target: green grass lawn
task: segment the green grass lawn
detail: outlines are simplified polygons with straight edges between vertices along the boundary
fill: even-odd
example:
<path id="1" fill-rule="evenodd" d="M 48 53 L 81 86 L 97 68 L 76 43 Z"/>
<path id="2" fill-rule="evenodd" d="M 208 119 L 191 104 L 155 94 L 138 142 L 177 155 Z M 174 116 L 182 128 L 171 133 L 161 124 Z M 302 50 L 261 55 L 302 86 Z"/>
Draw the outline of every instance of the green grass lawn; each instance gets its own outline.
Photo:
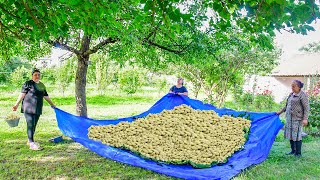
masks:
<path id="1" fill-rule="evenodd" d="M 14 128 L 9 127 L 1 118 L 0 122 L 0 179 L 174 179 L 169 177 L 150 171 L 116 162 L 102 157 L 88 150 L 64 136 L 64 142 L 56 144 L 48 141 L 50 138 L 61 135 L 56 123 L 54 111 L 47 104 L 44 108 L 44 112 L 39 121 L 35 138 L 44 148 L 44 150 L 35 152 L 28 149 L 26 131 L 26 123 L 22 115 L 19 126 Z M 289 143 L 283 139 L 283 133 L 281 130 L 274 144 L 267 160 L 260 164 L 249 168 L 245 170 L 234 179 L 240 180 L 247 179 L 320 179 L 320 138 L 310 138 L 306 139 L 303 145 L 303 158 L 299 159 L 289 156 L 283 154 L 289 150 Z M 88 96 L 88 111 L 90 117 L 98 119 L 104 119 L 130 116 L 147 110 L 158 98 L 158 96 L 140 94 L 136 96 L 124 96 L 111 94 L 103 96 L 99 96 L 92 94 Z M 19 93 L 15 91 L 7 94 L 1 94 L 0 101 L 0 113 L 2 117 L 9 113 Z M 51 99 L 62 109 L 72 113 L 75 113 L 75 104 L 72 96 L 62 97 L 53 95 Z"/>

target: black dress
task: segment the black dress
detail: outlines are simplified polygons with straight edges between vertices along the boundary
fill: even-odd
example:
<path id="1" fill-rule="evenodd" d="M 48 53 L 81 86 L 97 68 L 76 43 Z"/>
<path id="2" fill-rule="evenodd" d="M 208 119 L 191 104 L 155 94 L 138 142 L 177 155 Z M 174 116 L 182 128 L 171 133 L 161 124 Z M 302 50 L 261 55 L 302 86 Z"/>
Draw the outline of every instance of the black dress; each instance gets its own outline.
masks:
<path id="1" fill-rule="evenodd" d="M 170 90 L 171 91 L 176 94 L 177 93 L 181 93 L 188 92 L 187 89 L 183 86 L 179 88 L 174 85 L 174 86 L 171 87 Z"/>
<path id="2" fill-rule="evenodd" d="M 21 111 L 23 113 L 33 114 L 40 115 L 42 114 L 43 101 L 43 97 L 46 96 L 48 96 L 45 85 L 42 82 L 36 83 L 32 80 L 28 80 L 30 81 L 27 81 L 23 84 L 21 92 L 26 94 L 22 102 Z"/>

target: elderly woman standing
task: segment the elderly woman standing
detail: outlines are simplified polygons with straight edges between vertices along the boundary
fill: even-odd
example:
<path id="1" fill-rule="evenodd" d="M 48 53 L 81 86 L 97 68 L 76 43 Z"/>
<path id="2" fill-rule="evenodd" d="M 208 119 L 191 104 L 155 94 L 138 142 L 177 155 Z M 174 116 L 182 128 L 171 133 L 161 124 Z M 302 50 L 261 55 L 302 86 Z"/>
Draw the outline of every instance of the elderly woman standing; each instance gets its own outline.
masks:
<path id="1" fill-rule="evenodd" d="M 308 124 L 309 107 L 309 103 L 308 98 L 305 92 L 304 92 L 300 89 L 303 87 L 303 83 L 295 79 L 292 83 L 292 92 L 289 96 L 287 100 L 286 106 L 280 111 L 277 114 L 279 115 L 284 112 L 286 112 L 286 118 L 285 133 L 284 131 L 285 138 L 289 139 L 290 141 L 291 148 L 291 152 L 287 153 L 287 155 L 294 155 L 297 157 L 301 157 L 302 135 L 302 130 L 303 126 Z"/>
<path id="2" fill-rule="evenodd" d="M 43 101 L 43 97 L 51 106 L 55 107 L 53 103 L 49 97 L 45 86 L 41 81 L 40 83 L 40 70 L 36 69 L 33 69 L 32 74 L 32 80 L 27 81 L 23 84 L 20 96 L 18 98 L 15 105 L 12 107 L 13 111 L 16 111 L 21 101 L 22 101 L 22 103 L 21 112 L 24 113 L 26 119 L 27 125 L 27 130 L 28 140 L 27 144 L 29 145 L 31 150 L 39 150 L 41 149 L 39 144 L 35 142 L 34 141 L 34 135 L 39 118 L 42 113 Z"/>

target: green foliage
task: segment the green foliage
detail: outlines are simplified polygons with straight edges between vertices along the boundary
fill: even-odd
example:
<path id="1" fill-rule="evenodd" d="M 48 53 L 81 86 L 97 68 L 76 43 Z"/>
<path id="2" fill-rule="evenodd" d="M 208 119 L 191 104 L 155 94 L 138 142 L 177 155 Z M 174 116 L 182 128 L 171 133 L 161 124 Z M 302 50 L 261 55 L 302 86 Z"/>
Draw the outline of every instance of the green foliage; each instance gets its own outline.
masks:
<path id="1" fill-rule="evenodd" d="M 273 107 L 275 107 L 276 103 L 275 103 L 273 95 L 269 94 L 260 94 L 256 96 L 255 96 L 254 100 L 254 104 L 255 110 L 256 108 L 258 112 L 267 111 L 272 111 Z"/>
<path id="2" fill-rule="evenodd" d="M 160 80 L 156 81 L 157 86 L 160 91 L 162 91 L 166 89 L 168 85 L 167 80 L 165 78 L 161 78 L 163 79 L 158 79 Z"/>
<path id="3" fill-rule="evenodd" d="M 310 101 L 310 114 L 309 119 L 310 119 L 309 121 L 310 125 L 316 127 L 320 127 L 320 111 L 319 113 L 320 105 L 320 98 L 318 97 L 311 97 L 309 103 Z"/>
<path id="4" fill-rule="evenodd" d="M 98 91 L 99 91 L 100 95 L 102 95 L 107 87 L 112 83 L 117 83 L 117 75 L 120 69 L 119 65 L 109 57 L 105 55 L 99 53 L 97 54 L 92 55 L 89 67 L 88 66 L 88 71 L 87 78 L 88 82 L 96 85 Z"/>
<path id="5" fill-rule="evenodd" d="M 136 69 L 126 69 L 128 70 L 124 70 L 119 73 L 119 81 L 120 89 L 128 94 L 132 94 L 136 93 L 139 88 L 141 88 L 142 85 L 144 81 L 143 80 L 143 75 Z"/>
<path id="6" fill-rule="evenodd" d="M 314 53 L 319 53 L 320 51 L 320 42 L 312 42 L 314 43 L 310 43 L 300 48 L 299 51 Z"/>
<path id="7" fill-rule="evenodd" d="M 242 91 L 242 87 L 237 87 L 235 91 L 233 93 L 233 99 L 235 99 L 231 102 L 227 102 L 225 105 L 226 107 L 231 108 L 237 110 L 243 110 L 257 112 L 272 112 L 277 111 L 285 106 L 286 100 L 285 100 L 279 104 L 275 102 L 274 97 L 271 93 L 273 92 L 267 89 L 259 89 L 264 91 L 256 93 L 255 93 L 248 91 Z"/>
<path id="8" fill-rule="evenodd" d="M 309 121 L 308 126 L 306 128 L 307 132 L 312 135 L 315 135 L 320 136 L 320 101 L 320 96 L 316 97 L 315 96 L 311 96 L 309 100 L 310 106 L 310 110 Z"/>
<path id="9" fill-rule="evenodd" d="M 204 85 L 205 78 L 205 72 L 201 69 L 196 66 L 185 64 L 184 66 L 183 64 L 181 70 L 178 69 L 179 73 L 179 77 L 182 77 L 186 79 L 192 83 L 192 87 L 190 90 L 194 95 L 196 99 L 201 89 Z M 209 94 L 207 97 L 207 102 L 211 102 L 212 104 L 213 99 L 208 97 L 211 95 Z"/>
<path id="10" fill-rule="evenodd" d="M 9 59 L 11 60 L 7 60 L 1 61 L 0 59 L 0 83 L 9 83 L 11 75 L 11 74 L 17 67 L 22 66 L 23 66 L 28 69 L 31 69 L 32 65 L 29 63 L 25 61 L 21 58 L 17 57 L 13 57 Z"/>
<path id="11" fill-rule="evenodd" d="M 314 30 L 310 25 L 316 18 L 320 17 L 319 7 L 314 5 L 315 1 L 254 1 L 250 0 L 236 1 L 183 0 L 179 1 L 174 0 L 160 1 L 144 0 L 140 1 L 136 0 L 119 1 L 107 0 L 87 1 L 71 0 L 49 1 L 45 0 L 31 1 L 9 0 L 11 1 L 0 1 L 0 12 L 1 16 L 0 27 L 0 58 L 7 58 L 15 54 L 20 54 L 31 59 L 48 54 L 50 46 L 61 48 L 76 54 L 79 63 L 86 64 L 78 67 L 80 72 L 85 72 L 77 82 L 76 93 L 81 98 L 85 98 L 86 68 L 91 55 L 103 49 L 123 65 L 127 60 L 132 64 L 140 63 L 156 71 L 165 68 L 168 62 L 180 61 L 190 64 L 197 64 L 196 68 L 204 69 L 207 78 L 202 84 L 208 96 L 213 94 L 219 105 L 223 104 L 228 90 L 235 82 L 243 82 L 243 72 L 235 72 L 240 68 L 235 64 L 240 64 L 249 67 L 246 63 L 240 63 L 236 60 L 247 59 L 245 55 L 252 59 L 256 52 L 249 53 L 252 46 L 258 46 L 262 49 L 269 50 L 274 48 L 273 42 L 274 30 L 285 29 L 292 32 L 305 34 L 310 30 Z M 246 49 L 234 49 L 234 43 L 241 44 L 243 39 L 253 45 Z M 79 114 L 86 116 L 86 108 L 83 100 Z M 247 34 L 244 38 L 231 37 L 235 34 Z M 196 58 L 203 58 L 198 64 Z M 257 62 L 262 62 L 261 58 L 256 58 Z M 235 52 L 236 56 L 232 57 L 232 52 Z M 243 53 L 241 58 L 238 51 Z M 205 29 L 204 24 L 209 24 Z"/>
<path id="12" fill-rule="evenodd" d="M 156 78 L 153 80 L 155 84 L 159 94 L 162 92 L 167 91 L 168 93 L 168 85 L 169 85 L 166 79 L 164 78 L 159 78 L 161 77 L 157 78 Z"/>
<path id="13" fill-rule="evenodd" d="M 255 98 L 252 92 L 242 92 L 244 93 L 239 93 L 235 94 L 234 98 L 235 102 L 235 104 L 239 105 L 239 107 L 245 108 L 243 109 L 249 111 L 253 105 L 254 100 Z"/>
<path id="14" fill-rule="evenodd" d="M 63 97 L 66 90 L 69 86 L 70 84 L 74 79 L 74 74 L 73 69 L 74 63 L 72 59 L 70 59 L 65 62 L 66 63 L 61 64 L 61 66 L 55 69 L 55 77 L 56 84 L 59 86 L 56 88 L 60 89 L 63 95 Z"/>
<path id="15" fill-rule="evenodd" d="M 203 37 L 200 44 L 210 44 L 210 47 L 195 47 L 194 54 L 190 56 L 186 55 L 185 59 L 189 59 L 191 62 L 182 62 L 180 65 L 179 72 L 184 77 L 185 77 L 195 85 L 195 93 L 196 95 L 200 88 L 204 91 L 211 104 L 214 100 L 217 104 L 217 106 L 222 106 L 229 91 L 242 86 L 245 78 L 248 75 L 256 74 L 263 75 L 270 73 L 277 64 L 279 53 L 277 50 L 269 51 L 264 50 L 261 46 L 253 44 L 248 40 L 249 35 L 244 33 L 240 33 L 230 28 L 230 34 L 225 34 L 224 37 L 218 36 L 221 38 L 229 38 L 228 42 L 220 45 L 218 40 L 213 40 L 209 37 Z"/>
<path id="16" fill-rule="evenodd" d="M 17 87 L 18 87 L 22 86 L 24 82 L 30 79 L 31 79 L 31 71 L 23 66 L 19 66 L 21 67 L 16 68 L 12 74 L 11 75 L 11 82 L 12 86 Z"/>
<path id="17" fill-rule="evenodd" d="M 41 81 L 42 81 L 46 84 L 52 84 L 52 85 L 56 84 L 57 72 L 55 67 L 53 68 L 46 68 L 41 70 Z"/>
<path id="18" fill-rule="evenodd" d="M 78 49 L 81 34 L 87 35 L 96 40 L 100 38 L 118 38 L 122 42 L 121 46 L 132 44 L 133 49 L 136 44 L 152 46 L 159 48 L 164 47 L 172 48 L 178 52 L 186 48 L 187 44 L 181 44 L 184 40 L 193 39 L 193 35 L 183 33 L 186 27 L 190 27 L 194 30 L 201 27 L 205 23 L 209 25 L 208 32 L 214 31 L 217 36 L 223 35 L 230 28 L 234 28 L 242 32 L 250 34 L 249 38 L 252 43 L 256 43 L 268 48 L 273 48 L 271 37 L 275 35 L 274 30 L 286 29 L 287 31 L 304 34 L 313 29 L 310 25 L 314 20 L 320 16 L 319 7 L 315 5 L 313 1 L 254 1 L 250 0 L 240 1 L 226 1 L 222 2 L 205 0 L 201 1 L 196 0 L 190 1 L 184 0 L 178 1 L 174 0 L 160 1 L 143 0 L 143 1 L 132 0 L 115 2 L 110 0 L 84 1 L 30 1 L 9 0 L 0 2 L 1 25 L 0 38 L 1 57 L 7 57 L 18 52 L 24 53 L 31 58 L 47 53 L 47 44 L 71 50 L 64 45 Z M 222 39 L 218 41 L 226 43 L 227 39 Z M 213 11 L 215 16 L 208 15 Z M 92 41 L 94 45 L 100 41 Z"/>

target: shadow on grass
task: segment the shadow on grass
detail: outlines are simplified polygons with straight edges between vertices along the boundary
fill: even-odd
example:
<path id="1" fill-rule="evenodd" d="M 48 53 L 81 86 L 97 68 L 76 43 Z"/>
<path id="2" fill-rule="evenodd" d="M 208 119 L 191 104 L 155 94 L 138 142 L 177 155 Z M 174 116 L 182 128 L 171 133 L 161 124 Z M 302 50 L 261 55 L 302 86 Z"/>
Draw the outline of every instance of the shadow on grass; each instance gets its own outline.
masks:
<path id="1" fill-rule="evenodd" d="M 3 164 L 0 167 L 0 174 L 1 178 L 8 179 L 22 178 L 25 179 L 54 179 L 58 178 L 73 179 L 77 178 L 78 179 L 111 179 L 115 178 L 120 179 L 169 179 L 169 177 L 155 173 L 154 172 L 131 166 L 120 163 L 101 157 L 85 148 L 80 144 L 75 142 L 71 139 L 67 139 L 60 143 L 44 142 L 42 144 L 44 148 L 42 151 L 33 151 L 29 150 L 24 141 L 20 139 L 15 141 L 12 139 L 7 139 L 6 145 L 8 141 L 15 142 L 9 146 L 2 146 L 3 143 L 0 144 L 0 147 L 6 152 L 0 156 L 0 162 Z"/>
<path id="2" fill-rule="evenodd" d="M 156 101 L 152 98 L 148 97 L 126 96 L 128 97 L 118 96 L 109 96 L 103 95 L 105 96 L 88 96 L 87 99 L 87 104 L 96 105 L 108 105 L 125 104 L 147 102 L 151 102 Z M 55 103 L 57 105 L 71 105 L 75 104 L 75 98 L 73 97 L 67 96 L 69 97 L 53 97 L 52 99 Z"/>

